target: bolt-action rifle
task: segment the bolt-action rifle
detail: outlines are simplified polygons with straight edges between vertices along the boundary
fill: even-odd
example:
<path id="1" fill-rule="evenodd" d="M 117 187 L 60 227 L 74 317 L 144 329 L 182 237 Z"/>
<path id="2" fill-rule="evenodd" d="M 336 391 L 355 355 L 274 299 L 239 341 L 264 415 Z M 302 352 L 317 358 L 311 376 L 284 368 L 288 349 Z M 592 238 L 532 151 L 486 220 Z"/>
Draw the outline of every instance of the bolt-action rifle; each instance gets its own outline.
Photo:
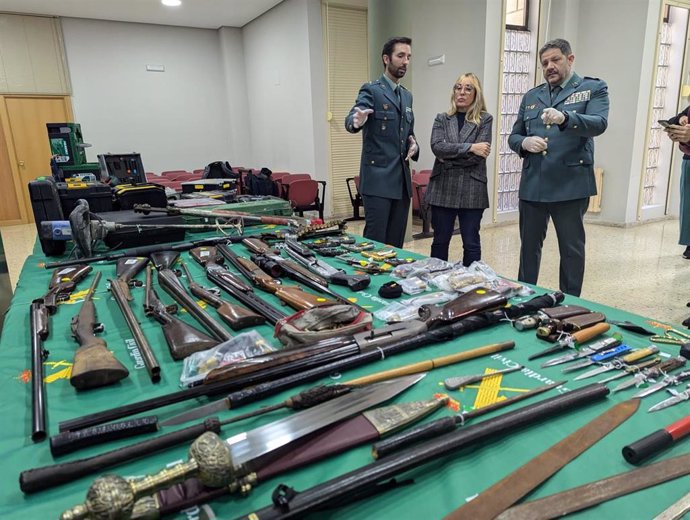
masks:
<path id="1" fill-rule="evenodd" d="M 71 319 L 71 331 L 79 346 L 75 354 L 70 381 L 71 385 L 80 390 L 89 389 L 113 384 L 129 375 L 129 371 L 115 357 L 108 349 L 105 341 L 101 338 L 96 337 L 94 333 L 103 331 L 103 326 L 96 321 L 96 310 L 92 297 L 102 273 L 97 272 L 78 313 Z"/>
<path id="2" fill-rule="evenodd" d="M 128 302 L 133 300 L 130 291 L 130 285 L 142 285 L 132 279 L 145 268 L 149 261 L 147 257 L 119 258 L 116 269 L 116 279 L 109 279 L 110 290 L 120 309 L 137 345 L 149 375 L 152 383 L 157 383 L 161 380 L 160 365 L 142 330 L 139 322 L 133 313 Z"/>

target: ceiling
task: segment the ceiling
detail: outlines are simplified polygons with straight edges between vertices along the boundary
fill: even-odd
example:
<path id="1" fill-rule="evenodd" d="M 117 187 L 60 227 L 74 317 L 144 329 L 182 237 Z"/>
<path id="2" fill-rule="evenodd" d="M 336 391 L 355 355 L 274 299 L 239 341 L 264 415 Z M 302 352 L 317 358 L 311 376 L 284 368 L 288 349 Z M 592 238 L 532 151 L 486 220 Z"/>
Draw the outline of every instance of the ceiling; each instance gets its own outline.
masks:
<path id="1" fill-rule="evenodd" d="M 0 0 L 0 12 L 27 14 L 34 14 L 131 22 L 216 29 L 222 26 L 241 27 L 281 2 L 283 0 L 182 0 L 182 5 L 178 7 L 167 7 L 162 5 L 159 0 Z"/>

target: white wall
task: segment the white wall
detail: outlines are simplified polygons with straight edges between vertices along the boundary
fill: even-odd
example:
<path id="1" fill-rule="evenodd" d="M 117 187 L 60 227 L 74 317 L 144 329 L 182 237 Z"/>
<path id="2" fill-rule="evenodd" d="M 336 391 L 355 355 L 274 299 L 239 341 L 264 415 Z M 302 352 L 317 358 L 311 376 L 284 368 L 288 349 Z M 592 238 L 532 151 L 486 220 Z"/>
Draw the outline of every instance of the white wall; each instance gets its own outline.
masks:
<path id="1" fill-rule="evenodd" d="M 234 152 L 230 136 L 229 115 L 218 32 L 211 30 L 67 18 L 62 21 L 67 56 L 73 89 L 74 119 L 81 124 L 84 140 L 94 146 L 86 150 L 88 159 L 95 161 L 98 153 L 128 153 L 134 151 L 141 153 L 145 170 L 157 172 L 169 169 L 197 169 L 214 160 L 233 160 Z M 165 65 L 165 72 L 146 72 L 146 64 Z"/>
<path id="2" fill-rule="evenodd" d="M 323 49 L 320 22 L 320 2 L 316 0 L 286 0 L 243 28 L 244 55 L 250 119 L 247 126 L 252 144 L 252 158 L 255 166 L 267 166 L 276 171 L 286 170 L 295 173 L 310 173 L 314 178 L 326 180 L 328 175 L 326 156 L 325 93 L 326 87 L 323 60 Z"/>

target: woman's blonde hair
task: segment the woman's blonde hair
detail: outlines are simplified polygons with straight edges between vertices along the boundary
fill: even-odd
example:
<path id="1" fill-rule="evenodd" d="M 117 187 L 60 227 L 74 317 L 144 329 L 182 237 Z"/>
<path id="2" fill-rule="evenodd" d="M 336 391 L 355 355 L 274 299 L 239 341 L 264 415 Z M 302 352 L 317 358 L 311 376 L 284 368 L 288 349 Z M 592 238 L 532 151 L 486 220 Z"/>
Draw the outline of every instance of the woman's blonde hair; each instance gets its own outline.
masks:
<path id="1" fill-rule="evenodd" d="M 478 77 L 473 73 L 469 72 L 461 75 L 456 81 L 451 89 L 450 104 L 451 105 L 450 110 L 446 113 L 450 116 L 457 114 L 457 109 L 454 101 L 455 85 L 459 84 L 464 79 L 469 79 L 475 90 L 475 97 L 474 101 L 467 111 L 465 118 L 466 120 L 476 124 L 480 124 L 481 113 L 486 111 L 486 106 L 480 81 Z"/>

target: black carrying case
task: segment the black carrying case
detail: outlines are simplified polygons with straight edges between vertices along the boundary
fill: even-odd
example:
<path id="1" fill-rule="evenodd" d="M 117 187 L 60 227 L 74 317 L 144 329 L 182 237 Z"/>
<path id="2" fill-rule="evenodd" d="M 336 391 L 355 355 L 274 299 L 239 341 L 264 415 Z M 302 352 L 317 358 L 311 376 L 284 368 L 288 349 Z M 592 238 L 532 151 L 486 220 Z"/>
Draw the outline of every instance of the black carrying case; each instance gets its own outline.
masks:
<path id="1" fill-rule="evenodd" d="M 167 198 L 164 187 L 155 184 L 145 183 L 143 184 L 133 184 L 119 185 L 113 188 L 114 209 L 124 210 L 128 210 L 133 208 L 135 204 L 148 204 L 153 207 L 167 207 Z"/>

